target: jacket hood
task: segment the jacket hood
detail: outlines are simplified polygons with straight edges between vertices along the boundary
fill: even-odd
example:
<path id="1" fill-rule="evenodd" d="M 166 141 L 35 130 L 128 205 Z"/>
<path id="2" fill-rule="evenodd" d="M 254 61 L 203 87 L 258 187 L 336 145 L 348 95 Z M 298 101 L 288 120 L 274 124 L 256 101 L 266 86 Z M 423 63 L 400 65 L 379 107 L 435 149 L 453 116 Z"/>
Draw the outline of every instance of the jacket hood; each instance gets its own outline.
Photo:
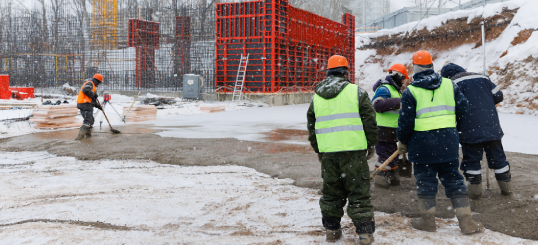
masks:
<path id="1" fill-rule="evenodd" d="M 452 79 L 455 75 L 459 73 L 466 72 L 466 70 L 460 66 L 452 63 L 449 63 L 443 67 L 441 71 L 441 75 L 442 77 Z"/>
<path id="2" fill-rule="evenodd" d="M 428 70 L 414 74 L 413 78 L 414 80 L 410 85 L 430 90 L 434 90 L 439 88 L 441 85 L 442 79 L 441 75 L 437 74 L 434 70 L 430 69 Z"/>
<path id="3" fill-rule="evenodd" d="M 397 87 L 395 84 L 390 77 L 391 76 L 386 76 L 386 78 L 384 80 L 382 79 L 379 80 L 374 84 L 373 89 L 374 92 L 381 86 L 385 84 L 391 85 L 398 89 L 398 85 Z"/>
<path id="4" fill-rule="evenodd" d="M 315 88 L 315 93 L 321 97 L 325 99 L 330 99 L 334 98 L 349 84 L 349 80 L 347 78 L 340 76 L 336 76 L 330 75 L 318 84 Z"/>

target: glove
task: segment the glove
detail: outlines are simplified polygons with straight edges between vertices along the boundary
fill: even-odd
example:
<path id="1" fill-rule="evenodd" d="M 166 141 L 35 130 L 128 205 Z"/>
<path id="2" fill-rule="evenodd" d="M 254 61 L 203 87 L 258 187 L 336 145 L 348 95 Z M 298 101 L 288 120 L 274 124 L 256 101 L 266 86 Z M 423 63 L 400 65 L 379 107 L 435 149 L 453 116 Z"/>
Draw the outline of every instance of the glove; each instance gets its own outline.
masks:
<path id="1" fill-rule="evenodd" d="M 103 111 L 103 109 L 101 105 L 97 104 L 96 103 L 95 107 L 100 110 Z"/>
<path id="2" fill-rule="evenodd" d="M 322 161 L 323 153 L 317 153 L 319 162 L 321 163 Z"/>
<path id="3" fill-rule="evenodd" d="M 98 98 L 98 94 L 96 93 L 94 93 L 93 98 L 93 99 L 97 99 Z"/>
<path id="4" fill-rule="evenodd" d="M 404 144 L 400 142 L 398 144 L 398 149 L 399 153 L 403 155 L 403 154 L 407 153 L 407 145 Z"/>
<path id="5" fill-rule="evenodd" d="M 376 153 L 375 148 L 376 147 L 370 147 L 369 149 L 368 147 L 367 154 L 367 160 L 369 160 L 374 157 L 375 153 Z"/>

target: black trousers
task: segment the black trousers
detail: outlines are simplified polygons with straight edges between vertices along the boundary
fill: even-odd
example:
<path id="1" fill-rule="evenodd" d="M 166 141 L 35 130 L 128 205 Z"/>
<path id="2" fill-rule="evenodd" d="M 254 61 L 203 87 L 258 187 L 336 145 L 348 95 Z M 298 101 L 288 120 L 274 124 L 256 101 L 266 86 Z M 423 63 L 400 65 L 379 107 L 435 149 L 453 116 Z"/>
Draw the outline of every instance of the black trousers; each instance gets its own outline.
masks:
<path id="1" fill-rule="evenodd" d="M 82 116 L 84 121 L 83 120 L 83 125 L 85 125 L 89 127 L 93 127 L 94 122 L 95 122 L 93 114 L 93 109 L 92 111 L 84 110 L 80 110 L 80 112 Z"/>

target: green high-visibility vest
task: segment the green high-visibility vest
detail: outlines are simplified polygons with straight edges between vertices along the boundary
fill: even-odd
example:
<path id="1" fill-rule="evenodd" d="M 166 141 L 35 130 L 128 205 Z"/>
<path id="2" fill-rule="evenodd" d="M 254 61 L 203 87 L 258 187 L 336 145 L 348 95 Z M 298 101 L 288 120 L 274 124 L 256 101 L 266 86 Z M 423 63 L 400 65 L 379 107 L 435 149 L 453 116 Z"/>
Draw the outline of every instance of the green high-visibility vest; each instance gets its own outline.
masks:
<path id="1" fill-rule="evenodd" d="M 352 151 L 364 150 L 367 149 L 367 142 L 362 123 L 359 111 L 358 86 L 354 84 L 348 84 L 340 93 L 337 97 L 330 99 L 325 99 L 315 93 L 314 98 L 314 109 L 316 118 L 315 129 L 319 152 L 324 153 Z"/>
<path id="2" fill-rule="evenodd" d="M 454 88 L 451 80 L 443 78 L 440 88 L 434 90 L 430 90 L 409 85 L 408 88 L 413 95 L 417 103 L 416 111 L 415 126 L 414 131 L 427 131 L 445 128 L 456 128 L 456 123 L 455 106 L 456 104 L 454 96 Z"/>
<path id="3" fill-rule="evenodd" d="M 399 109 L 397 110 L 389 111 L 382 113 L 377 113 L 376 111 L 376 117 L 377 125 L 379 126 L 391 128 L 398 128 Z M 388 84 L 384 84 L 378 88 L 385 87 L 389 90 L 391 94 L 391 98 L 401 98 L 401 94 L 398 91 L 394 86 Z"/>

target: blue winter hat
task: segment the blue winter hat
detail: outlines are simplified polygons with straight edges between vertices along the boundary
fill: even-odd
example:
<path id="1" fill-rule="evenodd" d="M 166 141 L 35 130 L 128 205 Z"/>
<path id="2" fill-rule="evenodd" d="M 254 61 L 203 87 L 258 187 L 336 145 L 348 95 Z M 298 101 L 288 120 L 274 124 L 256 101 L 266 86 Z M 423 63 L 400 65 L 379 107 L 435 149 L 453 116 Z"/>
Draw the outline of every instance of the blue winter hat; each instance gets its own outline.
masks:
<path id="1" fill-rule="evenodd" d="M 445 78 L 449 78 L 449 79 L 457 74 L 462 72 L 466 72 L 466 70 L 460 66 L 453 63 L 450 63 L 446 65 L 441 69 L 441 76 Z"/>

